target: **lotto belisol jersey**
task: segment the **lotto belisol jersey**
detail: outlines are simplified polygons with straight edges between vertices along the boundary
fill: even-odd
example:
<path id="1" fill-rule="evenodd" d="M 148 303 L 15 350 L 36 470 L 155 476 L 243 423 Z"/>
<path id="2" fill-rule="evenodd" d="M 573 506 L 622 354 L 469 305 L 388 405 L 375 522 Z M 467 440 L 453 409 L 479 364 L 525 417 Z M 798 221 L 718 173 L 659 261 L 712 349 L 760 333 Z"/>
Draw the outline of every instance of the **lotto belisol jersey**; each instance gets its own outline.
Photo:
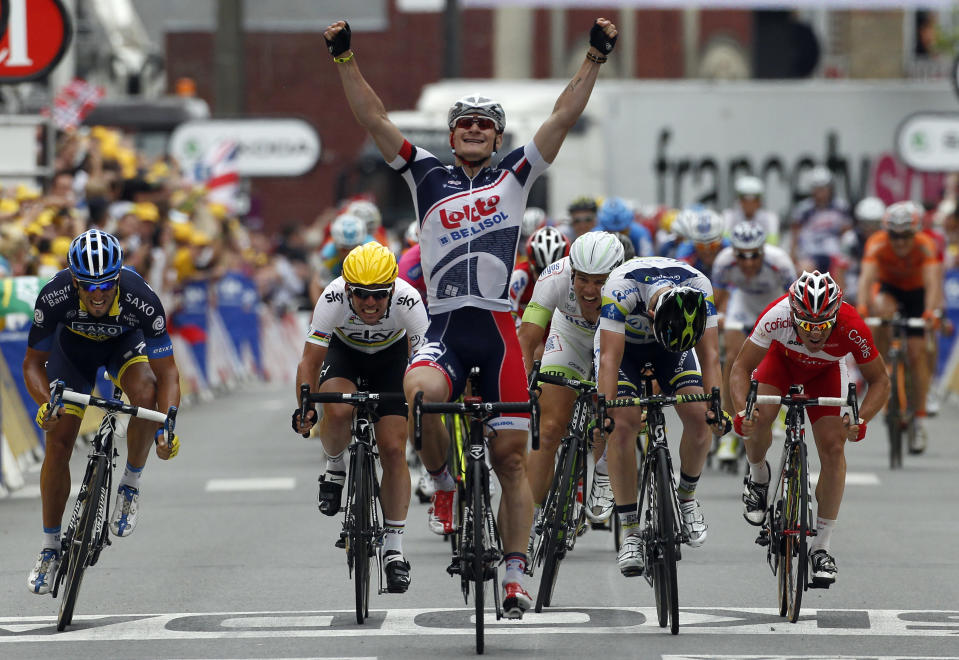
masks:
<path id="1" fill-rule="evenodd" d="M 372 354 L 382 350 L 409 336 L 414 351 L 423 340 L 428 324 L 428 318 L 419 293 L 406 281 L 397 278 L 393 296 L 387 315 L 375 324 L 368 324 L 355 314 L 348 299 L 343 278 L 339 277 L 328 285 L 316 303 L 307 338 L 307 342 L 328 348 L 332 336 L 336 336 L 349 346 L 363 353 Z"/>
<path id="2" fill-rule="evenodd" d="M 792 318 L 788 295 L 784 295 L 769 305 L 760 317 L 748 339 L 763 349 L 781 351 L 789 359 L 804 367 L 814 369 L 835 365 L 850 352 L 858 364 L 870 363 L 878 354 L 871 332 L 853 306 L 845 302 L 841 304 L 835 325 L 822 348 L 812 353 L 799 340 Z"/>
<path id="3" fill-rule="evenodd" d="M 565 257 L 550 265 L 541 273 L 535 284 L 531 299 L 523 315 L 523 321 L 533 323 L 544 328 L 552 322 L 552 328 L 567 336 L 583 338 L 591 346 L 596 325 L 589 322 L 583 315 L 573 288 L 572 268 L 569 257 Z"/>
<path id="4" fill-rule="evenodd" d="M 521 222 L 532 183 L 548 166 L 532 141 L 506 155 L 497 166 L 484 168 L 471 179 L 461 167 L 444 165 L 432 154 L 405 141 L 390 166 L 401 174 L 411 190 L 420 231 L 421 262 L 426 280 L 429 309 L 432 314 L 445 313 L 466 306 L 496 311 L 511 311 L 508 290 L 520 234 Z"/>
<path id="5" fill-rule="evenodd" d="M 119 293 L 106 315 L 99 317 L 91 316 L 79 298 L 77 290 L 74 286 L 71 272 L 67 269 L 60 271 L 40 291 L 35 304 L 33 325 L 28 336 L 28 346 L 39 351 L 50 351 L 58 326 L 92 341 L 101 342 L 116 338 L 127 332 L 138 330 L 143 331 L 147 357 L 151 359 L 173 356 L 172 344 L 167 332 L 165 312 L 157 295 L 141 276 L 131 269 L 123 268 L 120 273 L 118 287 Z"/>
<path id="6" fill-rule="evenodd" d="M 646 344 L 655 342 L 651 320 L 646 314 L 649 298 L 658 290 L 666 286 L 690 286 L 703 292 L 706 297 L 707 317 L 706 328 L 717 327 L 718 321 L 711 284 L 705 275 L 686 263 L 663 257 L 638 257 L 627 261 L 611 272 L 602 290 L 602 308 L 598 329 L 625 332 L 626 342 Z"/>
<path id="7" fill-rule="evenodd" d="M 795 268 L 788 254 L 778 246 L 766 245 L 763 250 L 762 264 L 758 273 L 747 278 L 737 263 L 734 249 L 730 247 L 723 249 L 717 256 L 713 265 L 711 280 L 716 289 L 731 290 L 732 297 L 737 299 L 736 303 L 751 312 L 750 316 L 755 319 L 771 301 L 782 295 L 796 278 Z"/>

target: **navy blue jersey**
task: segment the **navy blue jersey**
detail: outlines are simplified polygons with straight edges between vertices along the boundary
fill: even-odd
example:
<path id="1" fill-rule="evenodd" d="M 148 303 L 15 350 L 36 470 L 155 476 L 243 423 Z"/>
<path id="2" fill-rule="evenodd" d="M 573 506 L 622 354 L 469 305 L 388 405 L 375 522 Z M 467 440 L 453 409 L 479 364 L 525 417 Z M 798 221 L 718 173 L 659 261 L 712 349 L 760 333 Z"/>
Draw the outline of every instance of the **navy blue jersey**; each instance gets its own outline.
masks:
<path id="1" fill-rule="evenodd" d="M 105 316 L 95 317 L 89 315 L 79 298 L 77 290 L 74 286 L 71 272 L 67 269 L 62 270 L 41 289 L 35 304 L 33 325 L 29 333 L 28 346 L 37 351 L 51 351 L 57 328 L 61 326 L 68 331 L 93 342 L 103 342 L 133 331 L 142 331 L 146 345 L 146 355 L 150 360 L 173 355 L 172 343 L 168 334 L 164 309 L 157 295 L 141 276 L 132 270 L 125 268 L 120 271 L 119 292 L 111 308 Z"/>

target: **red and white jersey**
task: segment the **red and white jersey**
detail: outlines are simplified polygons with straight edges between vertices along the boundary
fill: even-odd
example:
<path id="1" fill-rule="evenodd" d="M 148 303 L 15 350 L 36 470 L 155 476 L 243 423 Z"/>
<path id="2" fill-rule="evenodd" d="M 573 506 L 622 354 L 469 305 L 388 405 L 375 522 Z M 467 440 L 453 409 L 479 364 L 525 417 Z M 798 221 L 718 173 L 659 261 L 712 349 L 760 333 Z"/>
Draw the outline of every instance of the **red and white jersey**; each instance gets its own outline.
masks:
<path id="1" fill-rule="evenodd" d="M 509 298 L 514 316 L 518 318 L 521 318 L 532 296 L 536 279 L 533 275 L 531 262 L 527 260 L 518 263 L 511 274 L 509 292 Z"/>
<path id="2" fill-rule="evenodd" d="M 821 350 L 812 353 L 799 340 L 793 321 L 787 293 L 769 305 L 761 315 L 749 337 L 750 341 L 764 349 L 783 352 L 786 358 L 800 365 L 813 370 L 838 364 L 850 352 L 858 364 L 864 364 L 873 360 L 878 354 L 871 332 L 854 307 L 845 301 L 841 304 L 837 317 L 837 322 Z"/>

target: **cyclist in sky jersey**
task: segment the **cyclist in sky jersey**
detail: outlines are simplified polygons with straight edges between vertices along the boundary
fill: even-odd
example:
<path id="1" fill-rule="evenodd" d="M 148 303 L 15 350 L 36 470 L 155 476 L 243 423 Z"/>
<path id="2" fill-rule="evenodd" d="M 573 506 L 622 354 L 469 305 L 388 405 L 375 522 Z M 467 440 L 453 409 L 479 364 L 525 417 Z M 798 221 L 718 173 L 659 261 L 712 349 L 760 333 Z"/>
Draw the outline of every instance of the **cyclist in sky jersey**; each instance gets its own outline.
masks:
<path id="1" fill-rule="evenodd" d="M 476 94 L 455 102 L 447 115 L 455 165 L 447 168 L 432 154 L 411 144 L 389 119 L 383 103 L 362 76 L 350 44 L 350 29 L 344 20 L 330 25 L 324 34 L 350 106 L 358 122 L 368 131 L 383 156 L 410 186 L 420 230 L 421 262 L 424 270 L 431 320 L 426 343 L 414 356 L 404 384 L 409 399 L 422 390 L 426 402 L 444 402 L 461 394 L 471 367 L 481 369 L 481 398 L 490 401 L 524 401 L 528 400 L 521 353 L 510 311 L 508 285 L 515 259 L 526 202 L 532 184 L 556 157 L 565 138 L 586 106 L 601 66 L 615 45 L 616 28 L 608 19 L 598 18 L 592 26 L 586 58 L 531 141 L 509 153 L 494 166 L 492 158 L 502 143 L 506 117 L 501 104 Z M 525 585 L 526 544 L 533 508 L 525 467 L 528 415 L 503 415 L 489 422 L 495 437 L 490 444 L 490 457 L 502 487 L 500 530 L 505 551 L 504 610 L 507 617 L 519 619 L 532 602 Z M 438 415 L 424 417 L 422 461 L 431 470 L 437 487 L 430 522 L 436 533 L 451 533 L 454 483 L 445 467 L 448 439 Z"/>

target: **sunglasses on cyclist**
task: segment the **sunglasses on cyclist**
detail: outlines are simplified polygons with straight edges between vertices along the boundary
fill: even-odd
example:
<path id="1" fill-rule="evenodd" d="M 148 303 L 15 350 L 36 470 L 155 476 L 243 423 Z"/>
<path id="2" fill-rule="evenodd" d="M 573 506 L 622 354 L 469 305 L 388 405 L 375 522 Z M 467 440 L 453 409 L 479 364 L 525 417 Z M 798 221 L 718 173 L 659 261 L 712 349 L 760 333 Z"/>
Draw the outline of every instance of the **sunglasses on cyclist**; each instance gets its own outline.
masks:
<path id="1" fill-rule="evenodd" d="M 736 251 L 734 256 L 738 259 L 743 260 L 752 260 L 760 258 L 762 255 L 761 251 L 756 250 L 754 251 Z"/>
<path id="2" fill-rule="evenodd" d="M 474 123 L 482 130 L 489 130 L 495 128 L 495 122 L 491 119 L 479 116 L 464 116 L 455 120 L 454 127 L 469 130 Z"/>
<path id="3" fill-rule="evenodd" d="M 112 291 L 118 284 L 118 279 L 114 279 L 100 283 L 88 282 L 81 280 L 77 280 L 77 284 L 80 289 L 87 292 L 93 292 L 100 291 L 107 292 Z"/>
<path id="4" fill-rule="evenodd" d="M 714 252 L 720 250 L 722 246 L 722 240 L 716 240 L 709 242 L 694 242 L 696 248 L 701 250 Z"/>
<path id="5" fill-rule="evenodd" d="M 891 241 L 892 240 L 909 240 L 914 236 L 914 232 L 909 231 L 901 232 L 888 231 L 887 233 Z"/>
<path id="6" fill-rule="evenodd" d="M 833 318 L 821 321 L 813 321 L 802 319 L 794 315 L 793 319 L 795 323 L 799 328 L 808 333 L 811 333 L 817 330 L 824 332 L 835 326 L 836 321 L 835 317 Z"/>
<path id="7" fill-rule="evenodd" d="M 351 286 L 350 291 L 353 296 L 359 299 L 365 299 L 371 297 L 376 301 L 382 301 L 389 297 L 392 291 L 392 288 L 382 288 L 370 289 L 361 287 Z"/>

